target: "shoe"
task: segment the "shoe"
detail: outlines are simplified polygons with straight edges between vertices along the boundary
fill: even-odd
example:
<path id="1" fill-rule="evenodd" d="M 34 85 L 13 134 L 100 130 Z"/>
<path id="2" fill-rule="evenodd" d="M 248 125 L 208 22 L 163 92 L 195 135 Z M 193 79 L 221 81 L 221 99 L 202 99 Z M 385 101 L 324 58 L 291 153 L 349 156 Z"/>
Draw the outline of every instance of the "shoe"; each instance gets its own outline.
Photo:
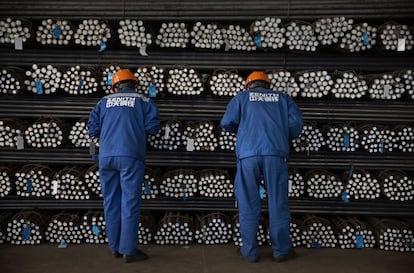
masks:
<path id="1" fill-rule="evenodd" d="M 255 263 L 259 262 L 260 258 L 261 257 L 258 257 L 254 259 L 250 260 L 252 259 L 248 259 L 242 255 L 241 250 L 241 248 L 238 248 L 237 251 L 238 256 L 242 258 L 246 261 L 251 263 Z"/>
<path id="2" fill-rule="evenodd" d="M 287 255 L 277 257 L 273 256 L 272 259 L 274 261 L 279 263 L 282 262 L 286 261 L 295 257 L 296 255 L 296 253 L 294 249 L 291 249 Z"/>
<path id="3" fill-rule="evenodd" d="M 113 250 L 112 255 L 113 257 L 118 258 L 122 257 L 122 254 L 118 253 L 120 252 L 114 251 Z"/>
<path id="4" fill-rule="evenodd" d="M 131 263 L 136 261 L 140 261 L 147 260 L 149 258 L 148 255 L 143 252 L 139 250 L 138 250 L 136 254 L 131 256 L 129 255 L 123 255 L 124 262 L 127 263 Z"/>

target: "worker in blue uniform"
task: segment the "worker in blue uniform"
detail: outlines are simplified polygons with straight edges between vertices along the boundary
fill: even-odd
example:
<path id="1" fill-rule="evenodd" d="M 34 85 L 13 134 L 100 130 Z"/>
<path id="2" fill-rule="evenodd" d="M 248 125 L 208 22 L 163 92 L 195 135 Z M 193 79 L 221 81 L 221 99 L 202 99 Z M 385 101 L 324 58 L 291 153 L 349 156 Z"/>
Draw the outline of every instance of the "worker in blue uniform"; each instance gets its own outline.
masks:
<path id="1" fill-rule="evenodd" d="M 243 258 L 250 262 L 257 262 L 260 257 L 257 242 L 257 231 L 261 214 L 260 179 L 264 180 L 267 193 L 269 220 L 269 229 L 274 261 L 281 262 L 291 258 L 295 255 L 292 245 L 289 232 L 290 226 L 290 213 L 288 205 L 288 172 L 287 159 L 290 147 L 290 141 L 299 136 L 303 128 L 302 112 L 289 95 L 279 91 L 270 90 L 270 81 L 267 75 L 261 71 L 254 71 L 246 79 L 246 90 L 238 93 L 228 104 L 226 111 L 221 120 L 221 125 L 226 131 L 237 133 L 236 144 L 237 168 L 235 179 L 235 195 L 239 211 L 240 230 L 242 239 L 242 246 L 239 251 Z"/>
<path id="2" fill-rule="evenodd" d="M 144 161 L 146 150 L 146 135 L 158 133 L 160 124 L 159 111 L 155 103 L 145 96 L 136 92 L 137 79 L 128 69 L 120 69 L 112 76 L 112 89 L 115 93 L 110 94 L 102 98 L 91 111 L 88 122 L 88 132 L 90 138 L 99 139 L 99 171 L 104 203 L 104 213 L 106 225 L 106 232 L 110 249 L 115 257 L 123 257 L 126 263 L 149 258 L 146 254 L 138 249 L 138 232 L 140 217 L 141 193 L 145 168 Z"/>

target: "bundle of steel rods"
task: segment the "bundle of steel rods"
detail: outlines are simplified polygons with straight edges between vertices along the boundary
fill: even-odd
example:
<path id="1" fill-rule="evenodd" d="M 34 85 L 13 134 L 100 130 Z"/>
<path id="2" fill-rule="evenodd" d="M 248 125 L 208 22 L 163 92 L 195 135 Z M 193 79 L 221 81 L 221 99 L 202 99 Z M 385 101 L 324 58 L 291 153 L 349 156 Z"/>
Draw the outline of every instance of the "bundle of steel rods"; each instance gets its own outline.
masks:
<path id="1" fill-rule="evenodd" d="M 368 219 L 368 222 L 371 226 L 376 237 L 377 244 L 381 250 L 389 251 L 408 252 L 414 252 L 414 236 L 412 228 L 406 222 L 399 220 L 395 219 L 381 218 L 375 218 L 373 217 Z"/>
<path id="2" fill-rule="evenodd" d="M 8 236 L 7 240 L 14 245 L 37 245 L 41 243 L 44 237 L 44 231 L 47 225 L 49 219 L 43 215 L 34 211 L 21 211 L 13 216 L 7 224 L 7 230 Z"/>
<path id="3" fill-rule="evenodd" d="M 354 217 L 337 217 L 332 220 L 335 226 L 338 242 L 339 247 L 343 249 L 350 249 L 355 248 L 359 249 L 364 248 L 373 248 L 375 244 L 375 237 L 372 230 L 367 226 L 367 224 L 358 219 Z"/>
<path id="4" fill-rule="evenodd" d="M 335 82 L 333 86 L 331 91 L 335 98 L 344 99 L 358 99 L 362 97 L 367 93 L 368 89 L 368 85 L 367 81 L 353 71 L 347 71 L 343 72 L 337 72 L 335 76 L 336 76 Z"/>
<path id="5" fill-rule="evenodd" d="M 346 33 L 344 37 L 342 37 L 339 47 L 344 50 L 350 52 L 355 52 L 364 51 L 372 48 L 376 44 L 377 28 L 369 25 L 369 24 L 364 22 L 360 24 L 354 24 L 351 30 Z"/>
<path id="6" fill-rule="evenodd" d="M 223 38 L 225 45 L 225 49 L 226 51 L 230 50 L 251 51 L 256 50 L 256 46 L 253 39 L 247 30 L 243 27 L 239 25 L 230 25 L 223 27 L 221 30 Z"/>
<path id="7" fill-rule="evenodd" d="M 220 212 L 213 212 L 211 213 L 197 216 L 194 238 L 197 243 L 200 244 L 212 245 L 213 244 L 225 244 L 229 243 L 232 238 L 232 225 L 230 221 L 228 216 Z"/>
<path id="8" fill-rule="evenodd" d="M 309 248 L 333 247 L 338 246 L 343 249 L 358 248 L 371 248 L 377 244 L 382 250 L 405 252 L 414 251 L 414 239 L 412 227 L 413 222 L 409 219 L 368 218 L 367 222 L 355 217 L 335 217 L 331 219 L 324 218 L 313 215 L 309 215 L 301 219 L 293 216 L 290 223 L 290 235 L 293 247 L 303 245 Z M 11 212 L 0 213 L 0 244 L 7 242 L 17 245 L 39 244 L 45 239 L 51 243 L 56 243 L 63 248 L 72 243 L 78 244 L 82 243 L 95 244 L 107 243 L 104 217 L 102 211 L 89 210 L 81 214 L 63 212 L 51 217 L 46 213 L 40 213 L 32 211 L 22 211 L 15 214 Z M 240 226 L 237 215 L 233 215 L 230 221 L 229 216 L 221 212 L 204 213 L 196 216 L 194 224 L 193 219 L 190 215 L 177 212 L 166 212 L 156 227 L 154 215 L 144 212 L 140 218 L 138 234 L 140 245 L 149 244 L 154 239 L 155 244 L 168 245 L 166 244 L 187 245 L 194 241 L 200 244 L 227 244 L 232 238 L 235 245 L 239 246 L 243 244 L 240 233 Z M 269 231 L 264 228 L 269 226 L 268 219 L 260 217 L 257 235 L 257 240 L 259 247 L 267 242 L 271 245 Z"/>
<path id="9" fill-rule="evenodd" d="M 208 49 L 220 49 L 224 43 L 223 36 L 221 30 L 217 24 L 211 23 L 205 24 L 201 22 L 196 22 L 193 26 L 190 33 L 191 39 L 191 43 L 195 48 Z"/>
<path id="10" fill-rule="evenodd" d="M 257 242 L 258 246 L 261 246 L 265 244 L 268 240 L 268 234 L 265 228 L 268 225 L 266 225 L 264 217 L 259 218 L 259 222 L 257 234 Z M 244 244 L 243 243 L 241 235 L 240 230 L 239 216 L 235 215 L 233 218 L 233 230 L 232 235 L 233 233 L 233 241 L 235 245 L 240 247 Z"/>
<path id="11" fill-rule="evenodd" d="M 326 248 L 330 247 L 332 248 L 337 246 L 337 240 L 333 225 L 329 220 L 313 215 L 309 215 L 304 218 L 301 228 L 302 232 L 302 239 L 303 245 L 309 248 Z"/>
<path id="12" fill-rule="evenodd" d="M 21 19 L 13 19 L 8 17 L 0 21 L 0 44 L 18 44 L 17 40 L 20 39 L 22 44 L 27 42 L 31 37 L 31 25 L 29 21 Z"/>
<path id="13" fill-rule="evenodd" d="M 379 28 L 379 36 L 382 47 L 386 50 L 393 51 L 402 51 L 411 50 L 414 45 L 414 41 L 413 36 L 408 26 L 403 24 L 400 24 L 396 22 L 387 22 Z"/>
<path id="14" fill-rule="evenodd" d="M 300 174 L 298 170 L 293 169 L 289 169 L 289 177 L 288 181 L 289 185 L 288 191 L 289 189 L 288 196 L 291 198 L 300 197 L 304 195 L 305 191 L 305 182 L 303 176 Z"/>
<path id="15" fill-rule="evenodd" d="M 62 76 L 61 84 L 61 88 L 67 93 L 71 95 L 80 95 L 93 94 L 98 92 L 99 84 L 96 75 L 97 73 L 91 68 L 87 68 L 77 65 L 69 68 Z"/>
<path id="16" fill-rule="evenodd" d="M 170 48 L 186 48 L 190 37 L 190 33 L 188 32 L 186 23 L 181 22 L 170 22 L 168 23 L 162 23 L 157 36 L 156 37 L 155 44 L 161 47 Z"/>
<path id="17" fill-rule="evenodd" d="M 12 219 L 14 212 L 8 211 L 4 211 L 0 212 L 0 246 L 8 241 L 8 234 L 7 227 L 8 229 L 8 224 L 11 220 L 9 219 Z"/>
<path id="18" fill-rule="evenodd" d="M 302 233 L 301 229 L 302 223 L 299 219 L 295 218 L 292 218 L 290 224 L 290 237 L 292 242 L 292 246 L 295 247 L 301 246 L 303 242 L 302 241 Z"/>
<path id="19" fill-rule="evenodd" d="M 10 168 L 6 167 L 0 167 L 0 198 L 3 197 L 7 196 L 11 193 L 12 189 L 12 184 L 11 180 L 12 172 Z"/>
<path id="20" fill-rule="evenodd" d="M 267 48 L 274 49 L 278 49 L 283 47 L 287 38 L 285 36 L 286 30 L 283 26 L 280 18 L 272 17 L 266 17 L 255 21 L 251 25 L 250 30 L 254 37 L 255 43 L 257 47 L 266 49 Z"/>
<path id="21" fill-rule="evenodd" d="M 386 51 L 407 51 L 412 50 L 414 43 L 412 32 L 412 26 L 395 22 L 385 22 L 377 27 L 365 22 L 355 23 L 354 20 L 339 16 L 320 18 L 312 22 L 299 21 L 295 20 L 283 23 L 281 18 L 267 16 L 253 21 L 247 26 L 248 32 L 243 25 L 230 25 L 222 26 L 218 23 L 197 21 L 193 23 L 189 31 L 188 22 L 161 22 L 157 25 L 158 31 L 157 35 L 153 35 L 151 29 L 147 28 L 142 20 L 127 18 L 120 19 L 117 30 L 119 43 L 127 47 L 141 48 L 146 48 L 155 42 L 158 47 L 165 48 L 186 48 L 189 42 L 197 49 L 220 49 L 224 43 L 227 49 L 250 51 L 258 48 L 275 50 L 287 46 L 289 50 L 310 51 L 316 51 L 319 45 L 326 46 L 335 46 L 348 52 L 357 52 L 371 49 L 375 47 L 378 39 L 379 49 Z M 99 52 L 103 52 L 113 35 L 109 22 L 97 19 L 87 19 L 80 21 L 76 30 L 68 20 L 57 18 L 49 18 L 41 21 L 36 31 L 36 40 L 40 45 L 62 46 L 69 45 L 73 40 L 75 45 L 80 45 L 89 47 L 100 46 Z M 17 19 L 8 17 L 0 20 L 0 44 L 15 44 L 17 49 L 22 49 L 17 44 L 28 42 L 35 30 L 30 21 L 21 18 Z"/>
<path id="22" fill-rule="evenodd" d="M 347 19 L 344 17 L 334 17 L 332 18 L 324 18 L 318 19 L 315 23 L 314 21 L 315 32 L 317 36 L 318 41 L 323 45 L 330 45 L 339 43 L 340 39 L 345 36 L 345 33 L 351 30 L 353 23 L 353 19 Z"/>
<path id="23" fill-rule="evenodd" d="M 331 124 L 325 128 L 326 134 L 325 132 L 326 139 L 325 141 L 328 148 L 333 151 L 344 152 L 353 152 L 359 150 L 359 134 L 356 128 L 346 124 Z"/>
<path id="24" fill-rule="evenodd" d="M 29 164 L 24 166 L 19 170 L 15 174 L 16 180 L 15 178 L 16 193 L 18 196 L 27 197 L 41 197 L 50 196 L 51 192 L 51 181 L 54 174 L 53 170 L 46 166 L 34 164 Z"/>
<path id="25" fill-rule="evenodd" d="M 345 185 L 344 189 L 348 199 L 358 200 L 363 199 L 368 200 L 372 200 L 376 199 L 380 197 L 381 190 L 381 186 L 377 178 L 373 177 L 368 171 L 361 169 L 356 169 L 351 172 L 345 172 Z"/>
<path id="26" fill-rule="evenodd" d="M 8 67 L 6 68 L 2 68 L 0 71 L 0 94 L 7 94 L 14 95 L 19 94 L 22 92 L 24 83 L 24 73 L 23 69 L 19 68 L 12 67 Z"/>
<path id="27" fill-rule="evenodd" d="M 360 133 L 360 144 L 363 149 L 371 153 L 378 153 L 393 152 L 398 146 L 398 140 L 394 131 L 390 128 L 386 126 L 374 125 L 366 124 L 357 129 Z"/>
<path id="28" fill-rule="evenodd" d="M 145 171 L 144 178 L 142 186 L 141 197 L 143 199 L 154 199 L 159 195 L 160 189 L 159 180 L 159 176 L 156 171 L 147 167 L 146 166 Z"/>
<path id="29" fill-rule="evenodd" d="M 114 92 L 111 87 L 112 87 L 112 80 L 113 76 L 117 71 L 121 69 L 122 68 L 118 65 L 111 65 L 109 66 L 104 68 L 102 72 L 102 76 L 100 84 L 101 84 L 101 87 L 105 93 L 105 94 L 109 94 Z"/>
<path id="30" fill-rule="evenodd" d="M 328 74 L 328 71 L 322 70 L 317 71 L 310 71 L 302 72 L 298 73 L 298 78 L 299 86 L 301 89 L 301 96 L 307 98 L 320 98 L 328 95 L 334 83 L 330 74 Z"/>
<path id="31" fill-rule="evenodd" d="M 147 95 L 150 97 L 155 97 L 159 94 L 164 92 L 166 84 L 165 83 L 165 75 L 164 68 L 157 66 L 153 65 L 151 66 L 141 66 L 136 69 L 135 75 L 138 80 L 137 90 L 142 93 Z"/>
<path id="32" fill-rule="evenodd" d="M 402 73 L 402 77 L 404 81 L 405 88 L 410 99 L 414 99 L 414 76 L 413 69 L 408 69 Z"/>
<path id="33" fill-rule="evenodd" d="M 219 147 L 221 150 L 225 150 L 234 151 L 235 147 L 236 139 L 236 133 L 232 133 L 228 132 L 221 127 L 220 126 L 218 135 L 219 135 L 218 143 Z"/>
<path id="34" fill-rule="evenodd" d="M 410 177 L 406 172 L 399 170 L 384 170 L 378 174 L 378 178 L 379 182 L 382 186 L 382 190 L 383 194 L 388 200 L 395 201 L 405 202 L 406 201 L 412 201 L 414 198 L 414 186 L 413 177 Z"/>
<path id="35" fill-rule="evenodd" d="M 30 70 L 26 71 L 25 75 L 29 78 L 24 81 L 27 87 L 28 91 L 38 95 L 47 94 L 54 94 L 59 90 L 62 79 L 62 73 L 55 67 L 51 65 L 41 66 L 36 65 L 38 64 L 33 64 Z"/>
<path id="36" fill-rule="evenodd" d="M 315 34 L 315 29 L 311 24 L 306 22 L 292 21 L 286 27 L 286 44 L 290 50 L 305 51 L 315 51 L 319 44 L 319 43 Z"/>
<path id="37" fill-rule="evenodd" d="M 102 211 L 94 211 L 90 210 L 83 214 L 82 219 L 80 225 L 80 229 L 85 242 L 89 244 L 100 244 L 107 243 L 107 239 L 105 229 L 105 225 L 104 216 Z"/>
<path id="38" fill-rule="evenodd" d="M 318 151 L 322 148 L 321 147 L 325 145 L 325 142 L 324 137 L 321 131 L 313 125 L 309 124 L 305 124 L 301 133 L 298 138 L 294 139 L 292 142 L 293 147 L 296 152 L 309 152 Z"/>
<path id="39" fill-rule="evenodd" d="M 193 239 L 193 221 L 191 217 L 187 214 L 183 214 L 179 212 L 166 212 L 158 225 L 156 233 L 154 237 L 155 243 L 161 245 L 188 245 L 192 243 Z"/>
<path id="40" fill-rule="evenodd" d="M 218 145 L 218 141 L 214 133 L 214 126 L 213 122 L 209 121 L 188 121 L 183 132 L 182 138 L 182 142 L 186 148 L 187 151 L 214 151 Z"/>
<path id="41" fill-rule="evenodd" d="M 197 95 L 201 94 L 204 90 L 204 88 L 201 76 L 194 69 L 190 68 L 173 68 L 168 71 L 168 76 L 166 86 L 168 92 L 175 95 Z"/>
<path id="42" fill-rule="evenodd" d="M 64 135 L 62 130 L 63 126 L 61 121 L 57 119 L 44 117 L 46 118 L 41 118 L 25 130 L 24 134 L 27 145 L 28 143 L 31 147 L 38 148 L 55 148 L 61 145 L 64 139 Z"/>
<path id="43" fill-rule="evenodd" d="M 213 169 L 207 169 L 199 171 L 198 176 L 198 190 L 200 195 L 202 196 L 216 198 L 225 198 L 233 196 L 233 183 L 227 170 Z"/>
<path id="44" fill-rule="evenodd" d="M 371 78 L 371 83 L 369 87 L 368 92 L 369 96 L 373 99 L 394 100 L 401 98 L 405 92 L 405 87 L 403 78 L 399 74 L 383 73 L 385 74 L 368 76 L 366 77 Z"/>
<path id="45" fill-rule="evenodd" d="M 120 28 L 118 30 L 119 39 L 122 44 L 128 47 L 136 47 L 138 48 L 147 47 L 152 44 L 152 37 L 151 33 L 146 32 L 146 29 L 142 20 L 127 19 L 119 21 Z"/>
<path id="46" fill-rule="evenodd" d="M 24 122 L 20 120 L 12 118 L 5 118 L 0 120 L 0 147 L 15 148 L 24 148 L 22 147 L 18 147 L 19 137 L 22 141 L 23 139 L 23 134 L 28 125 Z"/>
<path id="47" fill-rule="evenodd" d="M 268 71 L 267 74 L 269 78 L 270 82 L 270 89 L 280 91 L 286 93 L 292 97 L 297 97 L 300 92 L 300 88 L 294 76 L 291 72 L 283 70 L 278 70 L 280 71 Z"/>
<path id="48" fill-rule="evenodd" d="M 111 37 L 111 31 L 107 23 L 96 19 L 90 19 L 86 20 L 82 20 L 77 29 L 74 35 L 75 44 L 90 47 L 99 46 L 102 48 L 103 43 L 107 43 Z"/>
<path id="49" fill-rule="evenodd" d="M 241 76 L 235 71 L 215 71 L 209 80 L 210 90 L 214 95 L 223 96 L 236 96 L 239 91 L 244 90 L 244 84 L 245 82 L 242 76 Z"/>
<path id="50" fill-rule="evenodd" d="M 45 232 L 45 237 L 48 242 L 53 244 L 57 243 L 60 247 L 65 248 L 69 244 L 81 244 L 84 238 L 83 233 L 81 227 L 81 220 L 79 216 L 80 215 L 63 212 L 53 215 L 49 223 Z"/>
<path id="51" fill-rule="evenodd" d="M 44 45 L 48 45 L 67 46 L 70 42 L 74 33 L 73 27 L 68 20 L 57 20 L 49 18 L 50 19 L 44 19 L 38 27 L 36 34 L 36 41 Z"/>
<path id="52" fill-rule="evenodd" d="M 396 126 L 394 129 L 397 135 L 397 140 L 398 138 L 397 145 L 397 149 L 402 152 L 405 152 L 410 153 L 414 152 L 414 126 L 407 126 L 401 125 L 403 126 Z"/>
<path id="53" fill-rule="evenodd" d="M 90 199 L 90 194 L 85 182 L 83 180 L 82 171 L 75 168 L 70 168 L 68 167 L 56 172 L 52 180 L 52 194 L 56 199 L 75 200 L 85 200 Z"/>
<path id="54" fill-rule="evenodd" d="M 154 231 L 153 230 L 155 226 L 155 220 L 153 216 L 151 214 L 147 213 L 143 213 L 141 216 L 139 224 L 138 239 L 138 245 L 148 245 L 153 239 L 154 234 L 153 236 Z"/>
<path id="55" fill-rule="evenodd" d="M 192 197 L 196 195 L 198 191 L 198 178 L 195 171 L 190 169 L 180 169 L 174 170 L 165 173 L 161 181 L 160 188 L 161 193 L 168 197 L 181 198 L 185 200 L 190 197 Z"/>
<path id="56" fill-rule="evenodd" d="M 84 181 L 88 189 L 94 194 L 100 197 L 102 197 L 102 192 L 101 185 L 99 177 L 99 170 L 98 163 L 96 163 L 89 167 L 86 171 L 83 176 Z"/>
<path id="57" fill-rule="evenodd" d="M 72 126 L 68 136 L 68 138 L 74 146 L 78 148 L 82 148 L 89 147 L 90 144 L 87 126 L 87 121 L 86 119 L 83 119 L 76 121 L 76 123 Z"/>
<path id="58" fill-rule="evenodd" d="M 330 172 L 326 170 L 312 170 L 307 172 L 305 176 L 306 185 L 307 185 L 306 189 L 309 197 L 318 198 L 338 198 L 341 194 L 343 188 L 343 184 L 341 180 L 337 176 Z"/>
<path id="59" fill-rule="evenodd" d="M 170 120 L 162 123 L 161 127 L 157 133 L 153 135 L 148 135 L 147 140 L 150 147 L 161 150 L 177 150 L 182 144 L 182 124 L 178 121 Z"/>

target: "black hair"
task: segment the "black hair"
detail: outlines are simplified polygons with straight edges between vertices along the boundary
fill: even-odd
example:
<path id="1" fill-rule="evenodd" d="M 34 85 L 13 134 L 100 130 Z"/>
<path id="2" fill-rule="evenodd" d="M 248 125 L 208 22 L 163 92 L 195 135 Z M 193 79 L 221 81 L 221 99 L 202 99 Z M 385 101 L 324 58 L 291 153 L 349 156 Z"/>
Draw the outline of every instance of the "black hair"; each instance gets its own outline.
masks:
<path id="1" fill-rule="evenodd" d="M 115 87 L 116 89 L 120 90 L 124 88 L 128 88 L 135 89 L 137 84 L 137 82 L 132 80 L 124 80 L 126 81 L 122 81 L 116 84 Z"/>
<path id="2" fill-rule="evenodd" d="M 259 87 L 268 89 L 270 88 L 270 84 L 267 82 L 263 80 L 256 80 L 249 83 L 248 88 L 250 89 L 257 88 Z"/>

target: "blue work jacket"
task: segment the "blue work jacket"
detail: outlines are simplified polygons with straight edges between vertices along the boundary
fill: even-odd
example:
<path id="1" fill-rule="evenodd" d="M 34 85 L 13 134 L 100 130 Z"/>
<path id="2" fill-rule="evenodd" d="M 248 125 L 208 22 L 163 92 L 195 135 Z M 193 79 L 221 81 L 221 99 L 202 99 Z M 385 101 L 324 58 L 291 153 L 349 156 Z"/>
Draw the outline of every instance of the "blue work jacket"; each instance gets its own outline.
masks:
<path id="1" fill-rule="evenodd" d="M 146 149 L 146 134 L 154 134 L 158 132 L 160 124 L 159 115 L 159 111 L 156 105 L 146 96 L 139 94 L 134 90 L 129 88 L 125 88 L 116 93 L 108 95 L 102 98 L 91 111 L 88 122 L 88 133 L 90 137 L 99 138 L 99 157 L 120 156 L 126 156 L 144 160 Z"/>
<path id="2" fill-rule="evenodd" d="M 226 111 L 221 121 L 221 126 L 227 131 L 237 133 L 236 146 L 236 154 L 238 159 L 241 159 L 253 156 L 264 156 L 268 155 L 273 156 L 287 157 L 289 155 L 290 141 L 299 136 L 303 128 L 302 112 L 299 108 L 288 94 L 279 91 L 275 91 L 262 88 L 256 88 L 240 92 L 228 103 Z"/>

